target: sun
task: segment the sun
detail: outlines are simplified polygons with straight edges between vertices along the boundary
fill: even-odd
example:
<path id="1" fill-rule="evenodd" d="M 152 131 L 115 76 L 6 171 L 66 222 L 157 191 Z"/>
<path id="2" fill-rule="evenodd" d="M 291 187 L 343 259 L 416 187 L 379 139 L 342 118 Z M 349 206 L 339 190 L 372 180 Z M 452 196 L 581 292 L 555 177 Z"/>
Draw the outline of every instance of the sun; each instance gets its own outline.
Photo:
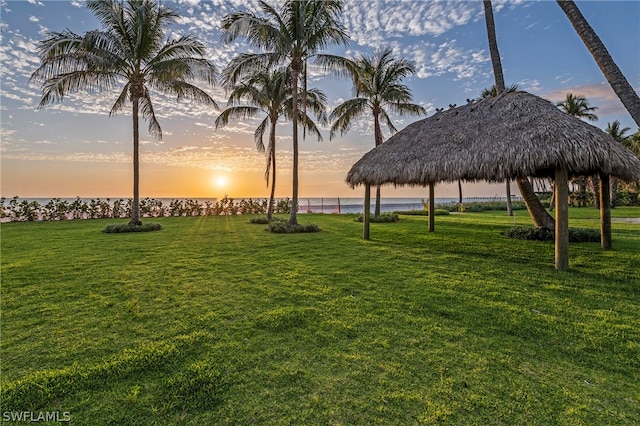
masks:
<path id="1" fill-rule="evenodd" d="M 212 185 L 218 188 L 224 188 L 228 185 L 229 181 L 227 177 L 223 175 L 215 175 L 217 176 L 213 176 L 211 181 Z"/>

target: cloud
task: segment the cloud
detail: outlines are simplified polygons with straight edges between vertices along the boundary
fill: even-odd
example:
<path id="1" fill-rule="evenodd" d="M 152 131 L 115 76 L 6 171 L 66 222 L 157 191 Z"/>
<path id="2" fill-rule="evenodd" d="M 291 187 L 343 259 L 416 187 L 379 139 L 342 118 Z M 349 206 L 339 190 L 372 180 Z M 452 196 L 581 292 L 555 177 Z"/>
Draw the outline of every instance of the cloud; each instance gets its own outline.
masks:
<path id="1" fill-rule="evenodd" d="M 611 87 L 608 83 L 604 83 L 584 85 L 580 86 L 573 86 L 557 90 L 549 91 L 539 95 L 553 102 L 563 101 L 568 93 L 585 97 L 590 105 L 599 108 L 594 112 L 601 118 L 614 118 L 624 116 L 629 116 L 628 112 Z"/>

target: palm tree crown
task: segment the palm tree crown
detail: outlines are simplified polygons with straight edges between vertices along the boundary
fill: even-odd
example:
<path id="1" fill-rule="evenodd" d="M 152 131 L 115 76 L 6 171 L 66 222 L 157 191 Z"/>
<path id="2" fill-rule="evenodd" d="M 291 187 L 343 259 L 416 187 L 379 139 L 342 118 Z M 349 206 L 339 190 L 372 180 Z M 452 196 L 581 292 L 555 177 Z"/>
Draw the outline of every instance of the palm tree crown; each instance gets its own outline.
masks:
<path id="1" fill-rule="evenodd" d="M 597 107 L 591 107 L 584 96 L 577 96 L 571 93 L 568 93 L 564 101 L 557 102 L 557 106 L 561 108 L 565 112 L 570 115 L 580 118 L 584 118 L 590 121 L 596 121 L 598 118 L 594 111 L 598 109 Z"/>
<path id="2" fill-rule="evenodd" d="M 390 119 L 389 112 L 401 115 L 409 114 L 418 115 L 426 115 L 426 111 L 422 106 L 411 103 L 412 97 L 411 91 L 406 85 L 401 83 L 401 79 L 415 74 L 415 67 L 412 62 L 405 59 L 395 59 L 390 49 L 384 49 L 377 52 L 371 57 L 361 56 L 354 60 L 347 66 L 347 70 L 351 73 L 355 98 L 346 101 L 336 107 L 331 113 L 329 118 L 333 123 L 330 134 L 330 138 L 334 137 L 338 130 L 342 136 L 348 131 L 355 118 L 372 113 L 374 124 L 375 147 L 383 143 L 383 136 L 380 121 L 384 121 L 388 129 L 394 134 L 397 130 Z M 375 215 L 380 216 L 380 187 L 377 187 L 376 196 Z"/>
<path id="3" fill-rule="evenodd" d="M 31 75 L 31 81 L 42 82 L 42 97 L 39 107 L 62 101 L 67 94 L 83 90 L 94 92 L 110 90 L 122 84 L 120 93 L 110 110 L 109 115 L 122 111 L 131 100 L 133 120 L 134 168 L 134 196 L 131 223 L 139 225 L 138 166 L 138 149 L 139 145 L 138 112 L 149 122 L 149 131 L 152 136 L 162 138 L 162 131 L 155 114 L 150 94 L 151 90 L 177 96 L 178 101 L 186 99 L 217 107 L 215 101 L 204 91 L 191 83 L 199 79 L 213 86 L 218 74 L 213 64 L 204 58 L 205 46 L 189 35 L 165 42 L 166 29 L 179 17 L 175 12 L 153 0 L 89 0 L 87 6 L 100 22 L 104 29 L 90 31 L 81 36 L 68 30 L 50 33 L 47 39 L 40 42 L 39 51 L 41 62 L 39 68 Z"/>

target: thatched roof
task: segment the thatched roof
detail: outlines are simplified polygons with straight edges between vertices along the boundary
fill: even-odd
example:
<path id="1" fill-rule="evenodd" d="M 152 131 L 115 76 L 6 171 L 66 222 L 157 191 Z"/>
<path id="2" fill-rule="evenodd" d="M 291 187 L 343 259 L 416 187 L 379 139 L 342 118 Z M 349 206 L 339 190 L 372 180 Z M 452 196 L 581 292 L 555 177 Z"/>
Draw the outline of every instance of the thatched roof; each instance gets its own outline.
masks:
<path id="1" fill-rule="evenodd" d="M 500 181 L 509 178 L 536 176 L 553 176 L 556 166 L 567 168 L 569 175 L 591 175 L 601 172 L 629 181 L 640 181 L 640 161 L 633 153 L 602 130 L 563 112 L 549 101 L 525 92 L 506 92 L 501 95 L 447 110 L 412 124 L 394 135 L 383 144 L 366 153 L 350 170 L 346 180 L 353 187 L 361 184 L 380 185 L 387 183 L 399 185 L 424 185 L 441 181 L 474 180 Z"/>

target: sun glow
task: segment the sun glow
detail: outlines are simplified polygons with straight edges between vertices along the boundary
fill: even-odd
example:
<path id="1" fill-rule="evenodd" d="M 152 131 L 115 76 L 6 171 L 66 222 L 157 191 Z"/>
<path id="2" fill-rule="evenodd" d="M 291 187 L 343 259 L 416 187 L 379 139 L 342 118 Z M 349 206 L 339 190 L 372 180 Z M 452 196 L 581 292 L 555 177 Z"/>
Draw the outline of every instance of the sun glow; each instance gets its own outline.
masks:
<path id="1" fill-rule="evenodd" d="M 215 186 L 219 188 L 223 188 L 227 186 L 228 184 L 228 178 L 223 175 L 214 176 L 212 181 L 214 185 Z"/>

